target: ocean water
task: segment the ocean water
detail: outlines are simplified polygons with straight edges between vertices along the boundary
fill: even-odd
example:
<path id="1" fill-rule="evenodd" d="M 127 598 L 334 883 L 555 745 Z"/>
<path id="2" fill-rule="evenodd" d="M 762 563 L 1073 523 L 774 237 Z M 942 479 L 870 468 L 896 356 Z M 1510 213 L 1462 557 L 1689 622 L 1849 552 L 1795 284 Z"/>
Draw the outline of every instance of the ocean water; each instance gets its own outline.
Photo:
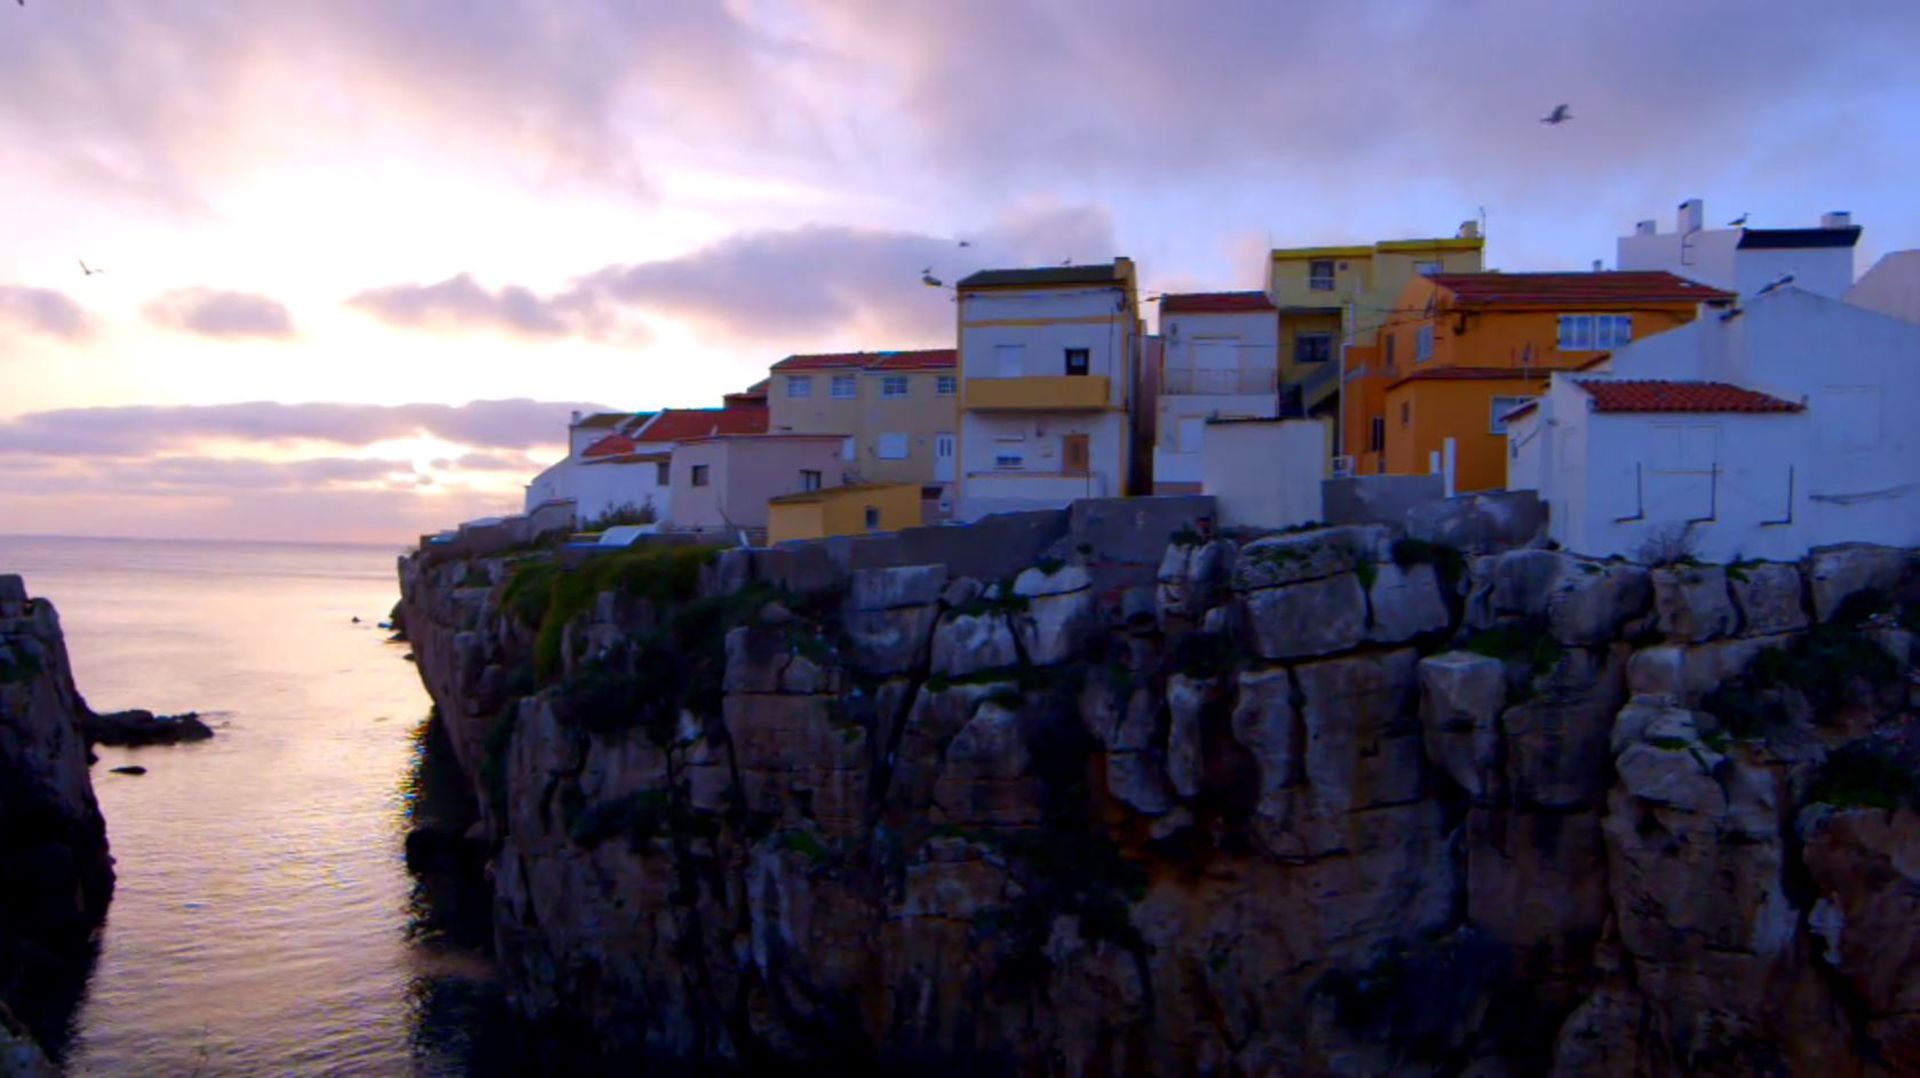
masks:
<path id="1" fill-rule="evenodd" d="M 60 614 L 79 689 L 96 710 L 199 711 L 218 731 L 212 741 L 182 746 L 100 750 L 92 781 L 105 815 L 118 881 L 97 956 L 64 1038 L 49 1038 L 72 1074 L 465 1074 L 496 1069 L 501 1010 L 484 944 L 484 904 L 442 878 L 410 876 L 402 852 L 410 815 L 418 809 L 428 699 L 404 650 L 377 627 L 396 602 L 395 549 L 348 546 L 0 537 L 0 572 L 24 573 L 31 594 L 52 599 Z M 141 777 L 110 773 L 125 763 L 149 768 Z"/>

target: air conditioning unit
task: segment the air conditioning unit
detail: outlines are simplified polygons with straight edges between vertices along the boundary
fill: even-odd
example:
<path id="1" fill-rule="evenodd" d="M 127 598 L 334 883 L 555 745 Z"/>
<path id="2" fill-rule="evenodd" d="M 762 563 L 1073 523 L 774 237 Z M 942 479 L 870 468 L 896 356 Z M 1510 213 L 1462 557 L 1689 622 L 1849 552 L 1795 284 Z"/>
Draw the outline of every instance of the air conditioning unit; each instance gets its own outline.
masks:
<path id="1" fill-rule="evenodd" d="M 1332 458 L 1331 476 L 1336 479 L 1352 478 L 1354 474 L 1354 458 L 1350 455 L 1337 455 Z"/>

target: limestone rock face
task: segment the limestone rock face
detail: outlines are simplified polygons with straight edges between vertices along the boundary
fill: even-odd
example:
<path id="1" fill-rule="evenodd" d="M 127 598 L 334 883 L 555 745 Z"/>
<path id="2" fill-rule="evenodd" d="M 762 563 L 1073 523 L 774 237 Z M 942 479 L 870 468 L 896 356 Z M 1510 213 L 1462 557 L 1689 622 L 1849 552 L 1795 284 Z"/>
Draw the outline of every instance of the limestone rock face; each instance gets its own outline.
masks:
<path id="1" fill-rule="evenodd" d="M 1657 629 L 1669 639 L 1690 644 L 1733 634 L 1740 622 L 1729 590 L 1726 570 L 1719 566 L 1677 566 L 1656 569 L 1651 572 Z"/>
<path id="2" fill-rule="evenodd" d="M 1796 631 L 1807 627 L 1808 619 L 1802 595 L 1802 578 L 1798 566 L 1786 563 L 1761 562 L 1745 564 L 1726 572 L 1728 589 L 1738 610 L 1742 635 L 1752 636 L 1770 635 Z"/>
<path id="3" fill-rule="evenodd" d="M 527 673 L 542 628 L 501 601 L 521 568 L 403 561 L 404 611 L 427 682 L 491 801 L 495 927 L 503 981 L 516 1014 L 568 1026 L 595 1054 L 581 1069 L 1066 1074 L 1877 1074 L 1918 1057 L 1915 814 L 1808 804 L 1864 781 L 1832 770 L 1850 742 L 1869 738 L 1903 762 L 1919 736 L 1896 693 L 1868 694 L 1837 723 L 1792 710 L 1756 726 L 1698 710 L 1723 685 L 1806 626 L 1795 566 L 1647 569 L 1544 549 L 1477 556 L 1456 614 L 1428 565 L 1395 566 L 1387 528 L 1354 527 L 1168 547 L 1164 534 L 1052 538 L 969 578 L 929 565 L 886 566 L 890 540 L 834 541 L 764 559 L 723 556 L 703 576 L 701 599 L 744 598 L 755 582 L 787 584 L 788 598 L 722 618 L 675 656 L 669 710 L 646 681 L 593 682 L 677 622 L 674 611 L 608 592 L 563 626 L 559 669 Z M 1821 560 L 1833 593 L 1885 582 L 1887 558 Z M 1882 620 L 1856 631 L 1909 666 L 1913 638 Z M 1423 651 L 1445 638 L 1504 655 Z M 1781 677 L 1849 676 L 1796 665 Z"/>
<path id="4" fill-rule="evenodd" d="M 49 600 L 29 597 L 21 577 L 0 574 L 0 880 L 0 1016 L 9 1008 L 33 1025 L 59 1022 L 62 1016 L 48 1013 L 46 997 L 84 963 L 90 934 L 103 918 L 115 884 L 104 824 L 90 781 L 88 746 L 82 729 L 87 707 L 75 688 L 58 616 Z M 17 1053 L 24 1062 L 31 1054 L 23 1046 Z"/>
<path id="5" fill-rule="evenodd" d="M 1503 664 L 1497 659 L 1465 652 L 1449 652 L 1419 660 L 1420 713 L 1425 749 L 1429 759 L 1478 804 L 1498 800 L 1504 785 L 1500 761 L 1500 713 L 1506 702 L 1506 676 Z"/>
<path id="6" fill-rule="evenodd" d="M 1814 619 L 1822 623 L 1830 621 L 1848 599 L 1865 592 L 1890 593 L 1897 587 L 1914 557 L 1910 552 L 1897 548 L 1855 543 L 1817 549 L 1808 554 L 1806 571 Z"/>
<path id="7" fill-rule="evenodd" d="M 1366 637 L 1365 595 L 1354 573 L 1342 572 L 1335 575 L 1284 586 L 1265 588 L 1250 593 L 1246 598 L 1247 618 L 1255 651 L 1263 658 L 1274 660 L 1296 659 L 1330 654 L 1352 648 Z"/>

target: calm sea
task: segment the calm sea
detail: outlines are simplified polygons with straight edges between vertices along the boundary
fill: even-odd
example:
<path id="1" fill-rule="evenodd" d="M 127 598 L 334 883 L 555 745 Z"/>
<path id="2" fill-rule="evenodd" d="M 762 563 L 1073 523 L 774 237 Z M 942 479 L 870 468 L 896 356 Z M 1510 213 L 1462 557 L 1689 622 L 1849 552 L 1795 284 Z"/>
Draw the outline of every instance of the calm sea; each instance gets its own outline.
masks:
<path id="1" fill-rule="evenodd" d="M 0 572 L 24 573 L 31 593 L 52 599 L 60 613 L 80 689 L 96 710 L 199 711 L 218 731 L 210 743 L 133 750 L 101 748 L 93 776 L 119 875 L 100 951 L 60 1052 L 74 1074 L 462 1074 L 498 1057 L 482 1032 L 498 1028 L 499 1005 L 470 894 L 408 874 L 401 846 L 416 799 L 428 701 L 404 649 L 377 628 L 396 600 L 395 548 L 0 537 Z M 110 773 L 125 763 L 149 768 L 142 777 Z"/>

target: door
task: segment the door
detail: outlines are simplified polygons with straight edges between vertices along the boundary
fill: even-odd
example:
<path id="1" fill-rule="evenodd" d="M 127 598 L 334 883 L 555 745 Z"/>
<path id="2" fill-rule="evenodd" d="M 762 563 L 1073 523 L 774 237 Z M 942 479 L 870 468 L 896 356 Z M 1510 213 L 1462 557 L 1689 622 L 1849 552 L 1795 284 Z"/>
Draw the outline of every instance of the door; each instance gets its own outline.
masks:
<path id="1" fill-rule="evenodd" d="M 1073 476 L 1084 476 L 1089 474 L 1090 462 L 1089 434 L 1070 434 L 1063 436 L 1062 443 L 1063 474 Z"/>
<path id="2" fill-rule="evenodd" d="M 954 433 L 936 433 L 933 475 L 934 482 L 954 482 L 956 473 L 956 438 Z"/>

